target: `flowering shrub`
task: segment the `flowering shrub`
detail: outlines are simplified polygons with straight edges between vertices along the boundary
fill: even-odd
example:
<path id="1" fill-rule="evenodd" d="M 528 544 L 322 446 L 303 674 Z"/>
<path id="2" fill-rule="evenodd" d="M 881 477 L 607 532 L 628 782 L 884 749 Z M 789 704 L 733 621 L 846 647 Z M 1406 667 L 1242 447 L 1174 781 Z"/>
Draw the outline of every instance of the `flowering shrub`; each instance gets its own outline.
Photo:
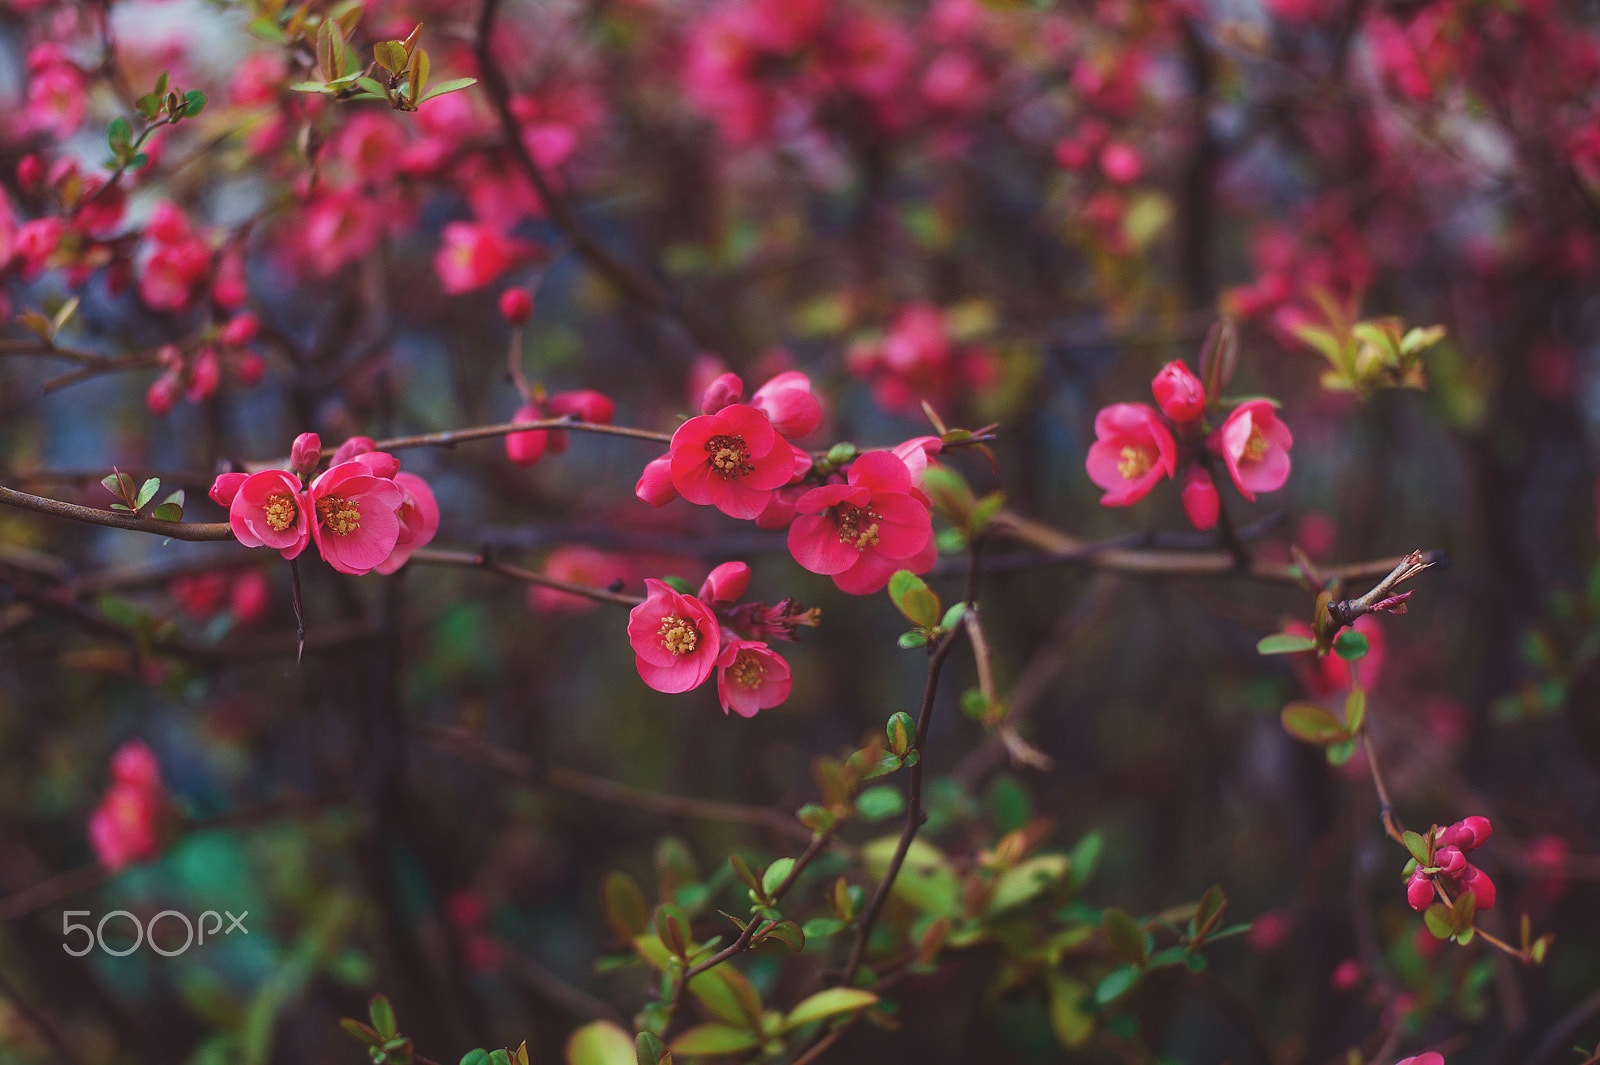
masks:
<path id="1" fill-rule="evenodd" d="M 1340 1060 L 1388 1065 L 1554 1060 L 1561 1039 L 1593 1046 L 1593 707 L 1600 689 L 1594 284 L 1600 280 L 1600 23 L 1591 5 L 1514 0 L 1013 3 L 972 0 L 694 0 L 690 2 L 13 0 L 0 19 L 0 533 L 0 883 L 6 1060 L 624 1065 L 680 1062 Z M 83 913 L 134 919 L 140 944 L 99 930 L 90 956 L 54 948 Z M 251 912 L 249 939 L 207 931 L 205 912 Z M 204 934 L 178 951 L 171 932 L 188 909 Z"/>

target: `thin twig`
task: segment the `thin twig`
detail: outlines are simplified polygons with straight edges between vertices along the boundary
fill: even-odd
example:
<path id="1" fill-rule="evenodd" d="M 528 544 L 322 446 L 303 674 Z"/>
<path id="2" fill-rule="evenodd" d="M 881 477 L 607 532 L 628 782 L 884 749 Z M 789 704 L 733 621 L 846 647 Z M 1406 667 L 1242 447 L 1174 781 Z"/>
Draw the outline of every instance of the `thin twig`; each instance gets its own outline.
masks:
<path id="1" fill-rule="evenodd" d="M 544 429 L 594 433 L 648 441 L 666 445 L 671 443 L 673 435 L 628 427 L 585 422 L 575 416 L 561 418 L 480 426 L 381 440 L 375 443 L 375 449 L 384 452 L 427 446 L 449 446 L 468 441 L 504 436 L 510 433 Z"/>
<path id="2" fill-rule="evenodd" d="M 632 607 L 645 601 L 640 597 L 626 595 L 595 587 L 560 580 L 523 568 L 498 562 L 487 554 L 433 549 L 420 549 L 410 557 L 413 563 L 483 569 L 529 583 L 585 597 L 596 601 Z"/>
<path id="3" fill-rule="evenodd" d="M 221 541 L 234 539 L 229 523 L 186 523 L 139 517 L 69 503 L 26 493 L 0 486 L 0 503 L 63 519 L 106 527 L 151 533 L 172 539 L 195 542 Z"/>

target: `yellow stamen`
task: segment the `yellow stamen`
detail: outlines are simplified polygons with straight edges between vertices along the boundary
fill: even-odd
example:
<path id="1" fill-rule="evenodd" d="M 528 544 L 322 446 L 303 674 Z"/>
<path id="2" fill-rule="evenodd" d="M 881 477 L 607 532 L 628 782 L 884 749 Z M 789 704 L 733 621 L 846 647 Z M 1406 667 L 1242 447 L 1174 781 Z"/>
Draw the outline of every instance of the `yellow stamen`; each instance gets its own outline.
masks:
<path id="1" fill-rule="evenodd" d="M 266 523 L 272 530 L 282 532 L 295 524 L 298 518 L 298 505 L 289 493 L 276 493 L 266 499 L 263 509 Z"/>
<path id="2" fill-rule="evenodd" d="M 692 621 L 676 615 L 670 615 L 663 619 L 658 629 L 662 645 L 673 654 L 680 657 L 693 652 L 698 644 L 700 634 L 698 628 Z"/>
<path id="3" fill-rule="evenodd" d="M 1260 461 L 1269 449 L 1269 442 L 1264 436 L 1258 426 L 1253 425 L 1243 449 L 1242 458 L 1254 462 Z"/>
<path id="4" fill-rule="evenodd" d="M 752 472 L 754 467 L 750 460 L 750 450 L 743 437 L 734 435 L 718 435 L 707 440 L 704 446 L 709 456 L 712 469 L 726 478 L 742 477 Z"/>
<path id="5" fill-rule="evenodd" d="M 754 655 L 747 652 L 741 652 L 727 671 L 736 684 L 745 689 L 752 690 L 758 687 L 767 669 Z"/>
<path id="6" fill-rule="evenodd" d="M 1117 466 L 1119 474 L 1126 480 L 1134 480 L 1144 476 L 1155 464 L 1158 454 L 1151 448 L 1144 445 L 1127 444 L 1120 450 L 1120 458 Z"/>
<path id="7" fill-rule="evenodd" d="M 330 532 L 341 536 L 350 534 L 360 528 L 360 514 L 358 502 L 335 496 L 325 496 L 317 501 L 315 509 L 319 523 Z"/>

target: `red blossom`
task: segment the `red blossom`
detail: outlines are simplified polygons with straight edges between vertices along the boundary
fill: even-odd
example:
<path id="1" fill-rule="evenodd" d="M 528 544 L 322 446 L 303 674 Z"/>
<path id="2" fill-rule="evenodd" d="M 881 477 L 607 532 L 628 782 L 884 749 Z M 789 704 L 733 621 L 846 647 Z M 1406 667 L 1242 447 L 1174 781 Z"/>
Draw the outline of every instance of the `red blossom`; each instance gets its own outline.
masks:
<path id="1" fill-rule="evenodd" d="M 1100 501 L 1104 506 L 1127 506 L 1144 497 L 1158 481 L 1175 473 L 1177 451 L 1171 433 L 1156 410 L 1145 404 L 1119 403 L 1103 408 L 1096 416 L 1094 428 L 1097 439 L 1088 450 L 1085 467 L 1092 481 L 1106 490 Z"/>
<path id="2" fill-rule="evenodd" d="M 798 499 L 795 518 L 789 529 L 788 545 L 796 561 L 808 571 L 832 576 L 839 588 L 852 594 L 869 594 L 882 588 L 896 569 L 924 572 L 936 558 L 928 502 L 913 485 L 907 465 L 889 451 L 872 451 L 861 456 L 850 466 L 847 484 L 831 484 L 810 490 Z"/>
<path id="3" fill-rule="evenodd" d="M 645 684 L 658 691 L 676 693 L 692 690 L 708 679 L 720 655 L 721 629 L 713 612 L 696 598 L 678 593 L 663 581 L 649 577 L 646 582 L 647 600 L 631 610 L 628 628 L 629 638 L 636 655 L 636 667 Z"/>
<path id="4" fill-rule="evenodd" d="M 1266 400 L 1251 400 L 1236 407 L 1207 444 L 1223 458 L 1235 486 L 1246 499 L 1254 501 L 1257 493 L 1274 491 L 1282 487 L 1290 473 L 1291 462 L 1288 452 L 1293 443 L 1292 433 L 1278 417 L 1272 403 Z"/>
<path id="5" fill-rule="evenodd" d="M 341 574 L 362 575 L 380 566 L 394 552 L 401 530 L 398 512 L 404 501 L 405 491 L 388 476 L 376 475 L 373 462 L 363 461 L 378 453 L 367 453 L 330 468 L 313 482 L 305 500 L 312 514 L 311 531 L 324 560 Z"/>
<path id="6" fill-rule="evenodd" d="M 773 428 L 766 415 L 749 405 L 733 404 L 712 415 L 704 415 L 685 422 L 674 434 L 670 448 L 672 481 L 678 492 L 692 503 L 714 506 L 731 516 L 744 519 L 756 518 L 766 507 L 771 491 L 789 482 L 794 477 L 795 463 L 791 447 Z"/>
<path id="7" fill-rule="evenodd" d="M 787 699 L 792 688 L 792 675 L 788 663 L 764 643 L 734 639 L 729 641 L 717 660 L 717 686 L 719 698 L 725 713 L 732 711 L 744 717 L 752 717 L 760 710 L 775 707 Z"/>

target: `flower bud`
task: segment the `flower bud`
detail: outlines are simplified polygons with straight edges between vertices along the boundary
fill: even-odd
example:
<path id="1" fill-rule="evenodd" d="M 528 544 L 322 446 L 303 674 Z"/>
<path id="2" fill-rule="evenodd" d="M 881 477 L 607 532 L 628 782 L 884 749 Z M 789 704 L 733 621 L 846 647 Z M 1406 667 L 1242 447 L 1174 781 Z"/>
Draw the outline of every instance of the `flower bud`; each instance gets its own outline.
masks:
<path id="1" fill-rule="evenodd" d="M 1438 844 L 1458 847 L 1464 852 L 1469 852 L 1483 845 L 1492 835 L 1492 826 L 1487 818 L 1480 816 L 1472 816 L 1440 830 L 1437 839 Z"/>
<path id="2" fill-rule="evenodd" d="M 160 789 L 161 777 L 159 765 L 151 749 L 141 741 L 131 740 L 122 745 L 115 753 L 110 764 L 111 777 L 115 782 L 132 786 L 151 792 Z"/>
<path id="3" fill-rule="evenodd" d="M 700 407 L 702 415 L 712 415 L 731 404 L 739 403 L 743 396 L 743 381 L 738 375 L 728 372 L 716 377 L 706 388 L 701 398 Z"/>
<path id="4" fill-rule="evenodd" d="M 304 479 L 309 477 L 314 472 L 320 461 L 321 449 L 320 437 L 315 432 L 300 433 L 293 442 L 291 449 L 291 468 Z"/>
<path id="5" fill-rule="evenodd" d="M 255 387 L 264 379 L 266 367 L 264 357 L 252 350 L 247 350 L 238 354 L 232 363 L 234 372 L 241 384 L 248 388 Z"/>
<path id="6" fill-rule="evenodd" d="M 225 347 L 244 347 L 253 341 L 259 333 L 259 322 L 256 316 L 247 313 L 238 315 L 229 320 L 219 334 L 219 340 Z"/>
<path id="7" fill-rule="evenodd" d="M 669 456 L 662 456 L 646 464 L 636 487 L 637 497 L 655 507 L 664 506 L 677 498 L 678 494 L 672 478 L 671 461 Z"/>
<path id="8" fill-rule="evenodd" d="M 16 177 L 19 187 L 26 193 L 36 193 L 42 188 L 45 176 L 43 162 L 37 154 L 28 154 L 19 161 L 16 168 Z"/>
<path id="9" fill-rule="evenodd" d="M 218 475 L 208 493 L 209 497 L 214 501 L 225 508 L 230 506 L 242 483 L 247 479 L 248 475 L 242 472 L 229 472 Z"/>
<path id="10" fill-rule="evenodd" d="M 507 322 L 515 326 L 525 325 L 530 319 L 533 309 L 533 302 L 531 294 L 526 289 L 514 287 L 503 291 L 499 298 L 499 310 Z"/>
<path id="11" fill-rule="evenodd" d="M 548 433 L 544 430 L 531 430 L 508 434 L 505 438 L 506 457 L 514 464 L 527 467 L 536 464 L 544 455 L 548 440 Z M 535 406 L 527 405 L 518 409 L 511 419 L 513 423 L 534 422 L 541 420 L 540 412 Z"/>
<path id="12" fill-rule="evenodd" d="M 198 403 L 213 395 L 221 381 L 221 366 L 215 349 L 208 347 L 200 351 L 191 365 L 191 381 L 185 396 L 190 403 Z"/>
<path id="13" fill-rule="evenodd" d="M 330 466 L 338 465 L 353 460 L 356 456 L 376 450 L 376 444 L 372 438 L 365 436 L 356 436 L 347 439 L 335 452 L 330 462 Z"/>
<path id="14" fill-rule="evenodd" d="M 790 439 L 805 436 L 815 430 L 821 419 L 821 405 L 812 393 L 810 380 L 804 373 L 789 371 L 775 376 L 755 392 L 749 403 L 766 414 L 779 434 Z"/>
<path id="15" fill-rule="evenodd" d="M 1434 864 L 1445 874 L 1452 877 L 1460 876 L 1466 868 L 1467 864 L 1465 856 L 1459 848 L 1454 846 L 1444 846 L 1436 849 L 1434 856 Z"/>
<path id="16" fill-rule="evenodd" d="M 1480 911 L 1492 908 L 1496 900 L 1497 890 L 1491 878 L 1479 868 L 1469 863 L 1464 874 L 1459 879 L 1462 890 L 1471 891 L 1475 897 L 1476 909 Z"/>
<path id="17" fill-rule="evenodd" d="M 392 480 L 399 471 L 400 467 L 400 461 L 389 453 L 377 451 L 370 451 L 357 455 L 351 460 L 364 466 L 375 476 Z"/>
<path id="18" fill-rule="evenodd" d="M 1162 412 L 1175 423 L 1182 424 L 1199 418 L 1204 412 L 1206 399 L 1203 384 L 1182 361 L 1173 361 L 1164 366 L 1152 380 L 1152 390 Z"/>
<path id="19" fill-rule="evenodd" d="M 169 371 L 156 379 L 148 388 L 144 398 L 148 410 L 156 417 L 164 417 L 174 408 L 181 390 L 181 383 L 178 377 Z"/>
<path id="20" fill-rule="evenodd" d="M 192 233 L 187 216 L 181 208 L 170 200 L 163 200 L 155 205 L 146 224 L 145 234 L 161 244 L 174 245 L 188 241 Z"/>
<path id="21" fill-rule="evenodd" d="M 1198 465 L 1190 465 L 1185 473 L 1180 495 L 1180 499 L 1186 515 L 1197 530 L 1212 529 L 1218 522 L 1220 511 L 1220 499 L 1212 478 L 1208 471 Z"/>
<path id="22" fill-rule="evenodd" d="M 704 602 L 717 604 L 734 602 L 740 598 L 747 589 L 751 578 L 750 566 L 740 561 L 732 561 L 717 566 L 708 574 L 696 597 Z"/>
<path id="23" fill-rule="evenodd" d="M 239 575 L 232 585 L 229 596 L 229 609 L 236 625 L 248 625 L 257 620 L 265 613 L 270 603 L 271 587 L 267 577 L 258 571 L 250 570 Z"/>
<path id="24" fill-rule="evenodd" d="M 611 424 L 615 414 L 615 402 L 603 393 L 590 389 L 557 393 L 549 398 L 548 407 L 553 416 L 577 415 L 582 421 L 595 424 Z"/>
<path id="25" fill-rule="evenodd" d="M 1406 891 L 1408 903 L 1414 910 L 1421 911 L 1427 908 L 1436 895 L 1430 878 L 1418 870 L 1413 873 L 1408 881 Z"/>

